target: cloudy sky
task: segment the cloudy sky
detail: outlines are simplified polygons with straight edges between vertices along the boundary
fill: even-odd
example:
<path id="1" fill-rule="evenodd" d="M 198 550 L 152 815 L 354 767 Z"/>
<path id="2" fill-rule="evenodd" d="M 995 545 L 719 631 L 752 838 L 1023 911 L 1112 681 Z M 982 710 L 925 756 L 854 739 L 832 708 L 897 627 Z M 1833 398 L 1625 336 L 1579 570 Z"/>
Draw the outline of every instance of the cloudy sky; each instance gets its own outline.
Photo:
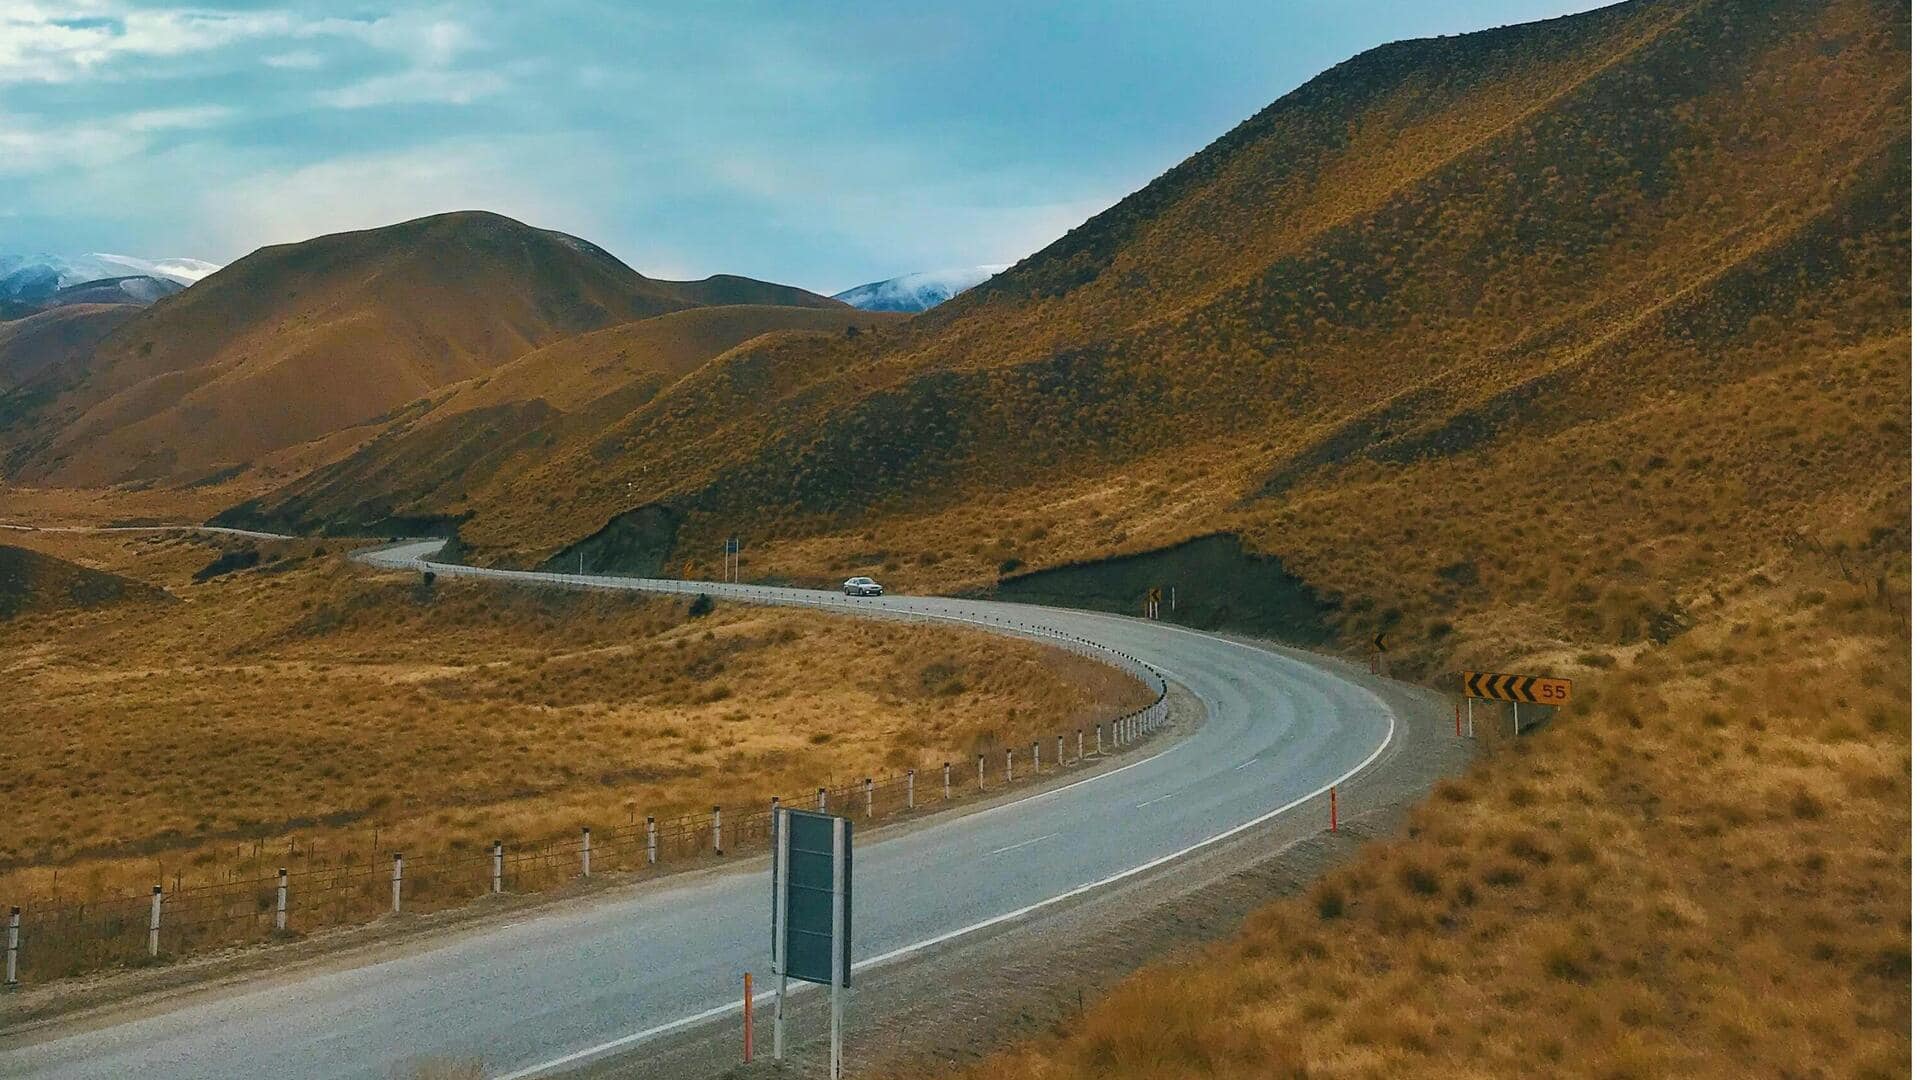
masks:
<path id="1" fill-rule="evenodd" d="M 484 208 L 593 239 L 649 275 L 686 278 L 731 271 L 831 291 L 908 271 L 1017 260 L 1139 186 L 1323 68 L 1380 42 L 1543 18 L 1597 5 L 1566 0 L 1127 0 L 1107 4 L 1008 2 L 620 2 L 616 0 L 191 6 L 99 0 L 0 0 L 0 251 L 102 252 L 229 261 L 259 246 L 454 209 Z"/>

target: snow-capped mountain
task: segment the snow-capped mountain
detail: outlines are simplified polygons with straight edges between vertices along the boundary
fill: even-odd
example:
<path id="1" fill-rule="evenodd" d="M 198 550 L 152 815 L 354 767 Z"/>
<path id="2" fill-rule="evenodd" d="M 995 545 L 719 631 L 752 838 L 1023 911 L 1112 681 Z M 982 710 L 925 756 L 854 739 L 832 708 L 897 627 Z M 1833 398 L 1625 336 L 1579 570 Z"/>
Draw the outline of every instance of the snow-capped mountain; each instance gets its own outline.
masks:
<path id="1" fill-rule="evenodd" d="M 856 308 L 879 311 L 919 312 L 933 307 L 977 285 L 1008 267 L 1004 264 L 915 273 L 858 286 L 837 294 L 833 297 Z"/>
<path id="2" fill-rule="evenodd" d="M 188 286 L 221 268 L 218 264 L 190 258 L 147 260 L 131 256 L 103 253 L 88 253 L 77 255 L 34 254 L 30 255 L 0 254 L 0 300 L 34 302 L 50 298 L 57 290 L 84 283 L 133 277 L 146 277 Z"/>

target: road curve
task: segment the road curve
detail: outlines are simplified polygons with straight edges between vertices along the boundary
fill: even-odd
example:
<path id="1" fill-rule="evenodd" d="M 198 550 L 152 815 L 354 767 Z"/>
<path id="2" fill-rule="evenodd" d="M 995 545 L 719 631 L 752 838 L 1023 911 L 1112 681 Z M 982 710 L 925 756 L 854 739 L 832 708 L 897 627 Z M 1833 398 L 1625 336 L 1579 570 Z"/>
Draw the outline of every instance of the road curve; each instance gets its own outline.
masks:
<path id="1" fill-rule="evenodd" d="M 1017 634 L 1023 627 L 1097 643 L 1141 661 L 1193 692 L 1207 719 L 1190 737 L 1156 747 L 1124 767 L 920 829 L 895 830 L 856 845 L 855 967 L 868 970 L 1141 873 L 1275 817 L 1367 767 L 1395 739 L 1396 719 L 1386 703 L 1365 687 L 1290 657 L 1173 625 L 1096 613 L 985 601 L 904 596 L 851 600 L 836 593 L 752 586 L 504 571 L 429 562 L 441 542 L 420 540 L 358 554 L 372 565 L 535 584 L 667 592 L 705 591 L 719 598 L 861 610 L 894 617 L 949 620 Z M 726 871 L 661 881 L 601 900 L 493 922 L 384 962 L 263 983 L 237 992 L 186 998 L 178 1007 L 114 1024 L 0 1039 L 0 1074 L 60 1077 L 391 1077 L 419 1058 L 483 1058 L 502 1080 L 557 1073 L 737 1009 L 740 972 L 767 969 L 768 896 L 764 862 L 748 861 Z"/>

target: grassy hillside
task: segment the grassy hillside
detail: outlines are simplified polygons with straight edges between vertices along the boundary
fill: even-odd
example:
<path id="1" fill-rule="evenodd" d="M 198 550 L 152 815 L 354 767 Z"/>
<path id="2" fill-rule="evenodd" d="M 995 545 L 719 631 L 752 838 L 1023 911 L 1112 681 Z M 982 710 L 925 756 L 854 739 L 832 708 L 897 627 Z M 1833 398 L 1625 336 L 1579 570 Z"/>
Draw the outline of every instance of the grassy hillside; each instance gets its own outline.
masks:
<path id="1" fill-rule="evenodd" d="M 832 308 L 731 304 L 682 311 L 562 339 L 400 412 L 357 452 L 304 475 L 268 499 L 223 515 L 221 519 L 266 522 L 297 529 L 379 533 L 405 528 L 436 529 L 498 499 L 500 489 L 525 473 L 551 468 L 555 459 L 605 460 L 612 453 L 604 430 L 703 364 L 748 340 L 782 331 L 812 331 L 814 337 L 888 324 L 899 317 L 838 306 Z"/>
<path id="2" fill-rule="evenodd" d="M 1429 625 L 1539 600 L 1575 567 L 1533 582 L 1514 549 L 1604 547 L 1654 594 L 1699 576 L 1695 558 L 1751 559 L 1817 531 L 1825 542 L 1894 527 L 1905 481 L 1909 135 L 1906 10 L 1897 4 L 1836 0 L 1824 3 L 1647 2 L 1482 34 L 1385 46 L 1324 73 L 1131 197 L 980 289 L 921 318 L 854 338 L 763 339 L 700 369 L 610 424 L 591 452 L 562 452 L 465 505 L 462 537 L 484 557 L 534 559 L 593 535 L 619 514 L 650 504 L 674 524 L 677 549 L 698 554 L 747 521 L 759 572 L 821 579 L 853 569 L 879 569 L 907 588 L 990 585 L 1010 559 L 1029 569 L 1162 547 L 1209 532 L 1236 531 L 1345 603 L 1338 624 Z M 1607 632 L 1583 625 L 1528 627 L 1575 637 Z"/>
<path id="3" fill-rule="evenodd" d="M 29 548 L 0 544 L 0 621 L 22 616 L 115 606 L 124 603 L 156 603 L 170 599 L 166 591 L 132 579 L 82 566 Z"/>
<path id="4" fill-rule="evenodd" d="M 564 337 L 690 307 L 747 301 L 828 308 L 843 306 L 797 289 L 727 276 L 689 283 L 650 281 L 588 242 L 485 213 L 459 213 L 262 249 L 143 313 L 99 343 L 86 372 L 0 432 L 13 447 L 14 472 L 26 482 L 74 487 L 134 480 L 188 480 L 356 425 Z"/>

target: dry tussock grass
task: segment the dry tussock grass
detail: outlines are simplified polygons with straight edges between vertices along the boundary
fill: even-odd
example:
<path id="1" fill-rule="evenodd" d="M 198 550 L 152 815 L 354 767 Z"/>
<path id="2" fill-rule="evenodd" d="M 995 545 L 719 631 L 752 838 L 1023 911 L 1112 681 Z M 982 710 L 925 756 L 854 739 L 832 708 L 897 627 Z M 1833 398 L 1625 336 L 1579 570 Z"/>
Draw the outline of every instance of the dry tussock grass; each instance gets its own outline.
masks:
<path id="1" fill-rule="evenodd" d="M 46 896 L 55 883 L 66 897 L 218 875 L 265 837 L 265 873 L 295 845 L 303 867 L 335 857 L 367 861 L 376 827 L 380 848 L 421 857 L 576 834 L 582 824 L 610 825 L 898 773 L 1088 724 L 1144 702 L 1145 689 L 1106 666 L 990 635 L 722 605 L 712 616 L 689 618 L 684 601 L 595 594 L 544 594 L 445 581 L 426 592 L 412 575 L 376 576 L 311 555 L 325 544 L 271 545 L 260 566 L 193 585 L 190 577 L 222 546 L 176 539 L 38 536 L 43 545 L 125 573 L 145 559 L 184 603 L 19 619 L 0 625 L 0 669 L 18 717 L 0 783 L 0 895 Z"/>
<path id="2" fill-rule="evenodd" d="M 1416 810 L 1407 839 L 1375 845 L 1303 895 L 1253 915 L 1236 938 L 1126 981 L 1063 1036 L 1009 1052 L 968 1074 L 998 1080 L 1063 1080 L 1080 1077 L 1569 1075 L 1627 1077 L 1744 1075 L 1906 1076 L 1910 998 L 1910 751 L 1906 617 L 1872 589 L 1797 573 L 1794 584 L 1747 589 L 1667 645 L 1637 649 L 1606 674 L 1584 681 L 1575 708 L 1532 736 L 1501 741 L 1466 777 L 1444 783 Z"/>

